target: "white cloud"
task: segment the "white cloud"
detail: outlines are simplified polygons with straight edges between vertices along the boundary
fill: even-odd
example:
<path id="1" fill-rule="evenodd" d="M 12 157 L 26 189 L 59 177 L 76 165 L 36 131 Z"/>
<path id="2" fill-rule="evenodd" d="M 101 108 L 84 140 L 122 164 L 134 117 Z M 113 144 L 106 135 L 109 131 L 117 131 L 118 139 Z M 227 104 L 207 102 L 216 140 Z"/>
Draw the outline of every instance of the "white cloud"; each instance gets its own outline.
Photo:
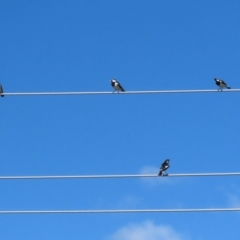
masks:
<path id="1" fill-rule="evenodd" d="M 156 174 L 156 177 L 146 177 L 142 178 L 142 182 L 143 181 L 147 183 L 151 186 L 155 186 L 161 184 L 169 183 L 170 182 L 170 178 L 166 177 L 159 177 L 157 176 L 159 172 L 159 170 L 160 168 L 150 166 L 146 166 L 144 167 L 140 170 L 140 174 Z"/>
<path id="2" fill-rule="evenodd" d="M 240 206 L 240 200 L 237 196 L 233 195 L 230 195 L 229 193 L 229 199 L 230 205 L 229 203 L 230 207 L 236 208 L 239 208 Z"/>
<path id="3" fill-rule="evenodd" d="M 219 188 L 221 192 L 223 192 L 225 196 L 226 194 L 227 200 L 228 204 L 227 202 L 228 207 L 235 208 L 239 208 L 240 206 L 240 189 L 238 185 L 234 184 L 230 184 L 230 185 L 223 187 Z"/>
<path id="4" fill-rule="evenodd" d="M 184 240 L 187 238 L 184 238 L 181 234 L 177 233 L 174 229 L 169 226 L 161 225 L 156 225 L 152 222 L 151 221 L 147 221 L 140 224 L 131 224 L 127 226 L 120 229 L 112 235 L 109 239 L 110 240 Z"/>
<path id="5" fill-rule="evenodd" d="M 117 206 L 119 208 L 135 208 L 139 205 L 142 200 L 142 198 L 138 196 L 131 195 L 127 195 L 125 196 L 124 196 L 118 201 Z"/>
<path id="6" fill-rule="evenodd" d="M 143 174 L 156 174 L 156 176 L 159 172 L 159 170 L 160 168 L 150 166 L 146 166 L 144 167 L 139 171 Z"/>

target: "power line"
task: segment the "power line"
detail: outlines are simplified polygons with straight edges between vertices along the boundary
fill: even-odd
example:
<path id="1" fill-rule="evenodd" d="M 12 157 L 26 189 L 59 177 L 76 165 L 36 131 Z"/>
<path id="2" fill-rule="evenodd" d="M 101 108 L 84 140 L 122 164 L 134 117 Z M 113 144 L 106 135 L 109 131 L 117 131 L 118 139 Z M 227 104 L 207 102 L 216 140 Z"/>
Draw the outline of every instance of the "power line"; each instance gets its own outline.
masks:
<path id="1" fill-rule="evenodd" d="M 127 174 L 123 175 L 61 175 L 35 176 L 0 176 L 0 180 L 20 180 L 47 179 L 90 179 L 111 178 L 161 178 L 163 177 L 160 177 L 156 174 Z M 164 178 L 171 177 L 213 177 L 234 176 L 240 176 L 240 172 L 230 172 L 228 173 L 197 173 L 169 174 L 168 176 L 164 176 Z"/>
<path id="2" fill-rule="evenodd" d="M 122 213 L 175 213 L 196 212 L 233 212 L 240 211 L 240 208 L 197 208 L 195 209 L 143 209 L 123 210 L 12 210 L 0 211 L 0 214 L 93 214 Z"/>
<path id="3" fill-rule="evenodd" d="M 219 91 L 216 89 L 211 89 L 209 90 L 163 90 L 143 91 L 128 91 L 119 93 L 119 94 L 111 92 L 32 92 L 8 93 L 4 93 L 5 96 L 33 96 L 58 95 L 99 95 L 118 94 L 116 95 L 122 94 L 126 95 L 127 94 L 157 94 L 176 93 L 208 93 L 227 92 L 240 92 L 240 89 L 233 89 L 221 91 Z"/>

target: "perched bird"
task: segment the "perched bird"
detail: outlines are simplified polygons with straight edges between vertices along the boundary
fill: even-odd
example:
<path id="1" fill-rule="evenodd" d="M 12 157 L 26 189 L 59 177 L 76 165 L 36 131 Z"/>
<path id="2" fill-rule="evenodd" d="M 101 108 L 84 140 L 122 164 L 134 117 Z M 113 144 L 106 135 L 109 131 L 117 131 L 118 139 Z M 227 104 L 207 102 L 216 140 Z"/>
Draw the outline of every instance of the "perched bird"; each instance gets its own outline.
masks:
<path id="1" fill-rule="evenodd" d="M 125 91 L 121 85 L 116 79 L 112 79 L 111 82 L 112 87 L 115 89 L 114 92 L 116 91 L 120 92 L 118 91 L 124 92 Z"/>
<path id="2" fill-rule="evenodd" d="M 0 83 L 0 93 L 1 97 L 4 97 L 2 85 Z"/>
<path id="3" fill-rule="evenodd" d="M 168 174 L 167 175 L 166 171 L 170 166 L 169 161 L 171 160 L 167 159 L 162 163 L 162 164 L 160 168 L 160 170 L 158 176 L 167 176 Z M 165 172 L 165 175 L 163 175 L 163 172 Z"/>
<path id="4" fill-rule="evenodd" d="M 232 89 L 228 86 L 227 85 L 224 81 L 217 78 L 214 78 L 215 81 L 217 86 L 219 86 L 218 92 L 220 89 L 222 91 L 224 87 L 228 89 Z"/>

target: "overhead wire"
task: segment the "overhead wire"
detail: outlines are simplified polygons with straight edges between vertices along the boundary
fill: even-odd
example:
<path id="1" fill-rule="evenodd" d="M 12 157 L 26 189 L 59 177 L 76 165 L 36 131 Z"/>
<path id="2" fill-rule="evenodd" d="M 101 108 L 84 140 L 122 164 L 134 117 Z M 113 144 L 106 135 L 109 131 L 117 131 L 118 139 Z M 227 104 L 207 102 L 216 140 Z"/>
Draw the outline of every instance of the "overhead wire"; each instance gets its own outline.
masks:
<path id="1" fill-rule="evenodd" d="M 240 208 L 194 208 L 190 209 L 134 209 L 106 210 L 2 210 L 0 211 L 0 215 L 7 214 L 95 214 L 122 213 L 183 213 L 187 212 L 191 213 L 196 212 L 233 212 L 240 211 Z"/>
<path id="2" fill-rule="evenodd" d="M 173 174 L 169 174 L 166 176 L 159 176 L 156 174 L 119 174 L 113 175 L 115 174 L 107 175 L 46 175 L 26 176 L 0 176 L 0 180 L 32 180 L 37 179 L 41 180 L 54 179 L 90 179 L 119 178 L 158 178 L 181 177 L 213 177 L 240 176 L 240 172 L 228 172 L 224 173 L 187 173 Z"/>
<path id="3" fill-rule="evenodd" d="M 240 92 L 240 89 L 232 89 L 228 90 L 218 91 L 218 89 L 209 89 L 207 90 L 164 90 L 136 91 L 128 91 L 119 93 L 114 93 L 109 91 L 107 92 L 78 92 L 52 92 L 26 92 L 6 93 L 4 92 L 5 97 L 6 96 L 43 96 L 50 95 L 54 96 L 59 95 L 102 95 L 115 94 L 119 95 L 121 94 L 125 95 L 132 94 L 159 94 L 178 93 L 212 93 L 223 92 L 227 93 L 236 92 Z"/>

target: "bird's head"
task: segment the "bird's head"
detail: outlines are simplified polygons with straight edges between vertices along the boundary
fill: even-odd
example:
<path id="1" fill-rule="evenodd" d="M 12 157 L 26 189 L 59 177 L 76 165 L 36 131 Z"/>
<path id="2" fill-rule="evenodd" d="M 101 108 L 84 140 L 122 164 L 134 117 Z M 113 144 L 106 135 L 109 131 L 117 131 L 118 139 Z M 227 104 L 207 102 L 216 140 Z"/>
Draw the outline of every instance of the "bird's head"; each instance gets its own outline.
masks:
<path id="1" fill-rule="evenodd" d="M 110 82 L 115 83 L 116 81 L 116 79 L 111 79 Z"/>
<path id="2" fill-rule="evenodd" d="M 168 162 L 171 160 L 167 159 L 165 161 L 166 163 L 170 163 Z"/>
<path id="3" fill-rule="evenodd" d="M 216 78 L 213 79 L 217 82 L 220 81 Z"/>

